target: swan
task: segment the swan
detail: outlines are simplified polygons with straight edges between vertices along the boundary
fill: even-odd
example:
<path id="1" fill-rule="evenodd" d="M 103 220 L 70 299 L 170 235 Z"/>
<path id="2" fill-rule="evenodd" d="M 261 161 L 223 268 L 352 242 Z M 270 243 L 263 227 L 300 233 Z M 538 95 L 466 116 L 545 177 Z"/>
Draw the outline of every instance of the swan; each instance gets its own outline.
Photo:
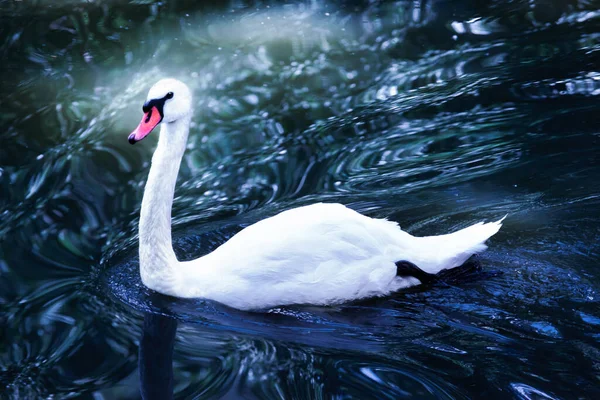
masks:
<path id="1" fill-rule="evenodd" d="M 149 91 L 140 124 L 127 138 L 131 144 L 142 141 L 156 126 L 161 125 L 158 143 L 154 153 L 142 201 L 139 224 L 139 255 L 141 279 L 145 286 L 163 294 L 181 298 L 206 298 L 240 310 L 257 310 L 292 304 L 330 305 L 369 297 L 384 296 L 398 290 L 422 283 L 440 271 L 462 265 L 470 256 L 487 248 L 484 242 L 500 230 L 503 219 L 485 224 L 481 222 L 456 232 L 440 236 L 416 237 L 405 232 L 394 222 L 365 216 L 340 204 L 319 203 L 287 210 L 245 228 L 211 253 L 191 261 L 178 261 L 172 247 L 171 212 L 177 176 L 186 146 L 192 114 L 192 94 L 186 84 L 170 78 L 158 81 Z"/>

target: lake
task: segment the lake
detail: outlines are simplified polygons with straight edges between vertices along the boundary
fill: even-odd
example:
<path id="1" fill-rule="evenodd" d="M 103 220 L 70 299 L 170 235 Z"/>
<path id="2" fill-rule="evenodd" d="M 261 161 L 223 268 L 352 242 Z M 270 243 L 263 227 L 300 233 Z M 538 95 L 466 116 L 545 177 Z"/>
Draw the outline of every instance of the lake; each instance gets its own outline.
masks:
<path id="1" fill-rule="evenodd" d="M 227 1 L 219 5 L 189 1 L 159 2 L 17 1 L 0 1 L 0 69 L 3 77 L 0 116 L 0 384 L 6 399 L 69 398 L 96 399 L 178 398 L 317 399 L 598 399 L 600 393 L 600 3 L 588 0 L 473 1 L 422 0 L 389 2 L 309 1 L 295 3 Z M 195 114 L 175 194 L 172 218 L 175 250 L 180 259 L 193 259 L 214 249 L 245 226 L 286 209 L 316 202 L 340 202 L 370 217 L 388 218 L 415 236 L 449 233 L 481 221 L 494 221 L 508 214 L 501 231 L 488 241 L 489 249 L 476 257 L 481 268 L 462 268 L 433 284 L 418 286 L 386 297 L 327 307 L 303 306 L 279 307 L 261 312 L 241 312 L 210 301 L 170 298 L 145 289 L 139 277 L 137 230 L 141 200 L 158 134 L 132 147 L 126 138 L 139 122 L 148 89 L 163 76 L 179 78 L 193 89 Z"/>

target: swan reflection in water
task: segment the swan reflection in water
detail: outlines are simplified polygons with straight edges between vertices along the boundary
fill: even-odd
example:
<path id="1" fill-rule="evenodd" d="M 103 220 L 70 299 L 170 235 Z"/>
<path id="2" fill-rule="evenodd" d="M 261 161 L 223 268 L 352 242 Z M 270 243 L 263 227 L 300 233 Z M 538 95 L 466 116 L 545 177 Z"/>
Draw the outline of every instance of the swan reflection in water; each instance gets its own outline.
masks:
<path id="1" fill-rule="evenodd" d="M 240 386 L 268 385 L 257 390 L 268 392 L 274 385 L 254 382 L 252 377 L 270 375 L 274 381 L 279 369 L 289 369 L 288 356 L 297 368 L 292 379 L 298 381 L 311 376 L 319 376 L 330 369 L 327 380 L 330 386 L 340 372 L 328 354 L 324 357 L 318 349 L 356 354 L 359 360 L 346 360 L 352 366 L 357 366 L 359 375 L 367 354 L 387 354 L 398 351 L 398 345 L 387 346 L 385 337 L 394 336 L 394 341 L 423 336 L 426 325 L 414 325 L 415 314 L 420 312 L 420 301 L 400 296 L 389 302 L 389 298 L 372 299 L 326 307 L 311 306 L 277 307 L 265 312 L 250 312 L 234 309 L 210 300 L 200 299 L 182 299 L 162 295 L 144 287 L 139 280 L 137 259 L 116 267 L 106 277 L 116 296 L 122 301 L 133 305 L 144 313 L 143 329 L 141 334 L 138 360 L 141 396 L 145 399 L 168 399 L 174 396 L 175 376 L 180 376 L 184 392 L 206 393 L 235 395 Z M 501 272 L 482 268 L 475 257 L 462 266 L 436 275 L 433 285 L 460 285 L 472 280 L 491 279 Z M 414 293 L 432 291 L 427 274 L 405 265 L 399 273 L 416 277 L 426 284 L 411 289 Z M 186 370 L 183 376 L 173 371 L 174 347 L 178 326 L 185 336 L 178 347 L 181 352 L 176 368 Z M 325 393 L 335 393 L 339 387 L 319 388 Z M 131 291 L 132 286 L 124 283 L 135 281 L 138 292 Z M 371 360 L 371 364 L 388 364 L 383 360 Z M 360 376 L 347 376 L 347 381 L 356 381 Z M 364 382 L 359 387 L 369 388 L 372 382 Z M 227 229 L 222 235 L 228 237 L 234 234 Z M 353 368 L 346 368 L 348 374 L 356 374 Z M 198 242 L 197 247 L 207 244 L 205 239 Z M 386 369 L 394 370 L 393 365 L 385 365 Z M 287 347 L 297 347 L 295 352 Z M 250 377 L 244 375 L 250 371 Z"/>
<path id="2" fill-rule="evenodd" d="M 144 317 L 143 329 L 140 342 L 139 355 L 139 366 L 140 388 L 141 395 L 144 400 L 155 399 L 173 399 L 173 394 L 174 381 L 173 374 L 173 353 L 175 338 L 177 327 L 177 320 L 163 315 L 151 313 L 147 312 Z"/>
<path id="3" fill-rule="evenodd" d="M 215 302 L 196 299 L 183 300 L 144 290 L 144 319 L 139 351 L 140 392 L 143 399 L 171 399 L 174 395 L 174 375 L 181 377 L 177 392 L 186 398 L 200 395 L 218 398 L 239 397 L 243 394 L 261 393 L 263 398 L 277 397 L 276 391 L 282 387 L 303 392 L 302 399 L 335 394 L 361 396 L 367 393 L 395 393 L 399 396 L 408 392 L 416 394 L 454 391 L 453 385 L 438 374 L 417 368 L 402 359 L 430 329 L 427 324 L 415 324 L 414 320 L 422 312 L 423 305 L 410 295 L 398 297 L 391 302 L 387 299 L 370 300 L 331 307 L 281 307 L 258 313 L 236 310 Z M 482 279 L 492 279 L 501 272 L 483 269 L 475 258 L 461 267 L 437 275 L 435 286 L 451 286 Z M 178 343 L 177 374 L 173 371 L 174 347 L 178 324 L 182 337 Z M 429 313 L 430 323 L 447 321 L 447 315 Z M 441 290 L 423 285 L 412 290 L 414 294 Z M 375 380 L 373 371 L 383 371 L 387 377 Z"/>

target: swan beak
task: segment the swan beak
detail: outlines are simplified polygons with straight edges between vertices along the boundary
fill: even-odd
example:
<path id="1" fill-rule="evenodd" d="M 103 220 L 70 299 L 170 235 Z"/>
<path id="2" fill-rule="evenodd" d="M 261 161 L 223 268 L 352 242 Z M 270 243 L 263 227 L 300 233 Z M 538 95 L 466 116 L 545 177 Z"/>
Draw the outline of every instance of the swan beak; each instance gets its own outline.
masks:
<path id="1" fill-rule="evenodd" d="M 162 120 L 162 116 L 157 107 L 152 107 L 149 111 L 145 113 L 140 123 L 136 129 L 129 135 L 128 140 L 130 144 L 134 144 L 139 141 L 145 138 Z"/>

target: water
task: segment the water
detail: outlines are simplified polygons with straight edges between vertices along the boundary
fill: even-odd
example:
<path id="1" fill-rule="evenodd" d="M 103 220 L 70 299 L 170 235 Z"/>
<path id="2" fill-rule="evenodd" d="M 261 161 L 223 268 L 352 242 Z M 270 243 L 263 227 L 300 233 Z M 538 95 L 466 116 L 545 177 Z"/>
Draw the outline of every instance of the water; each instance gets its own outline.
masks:
<path id="1" fill-rule="evenodd" d="M 3 398 L 139 398 L 141 392 L 178 398 L 439 398 L 592 399 L 600 397 L 600 310 L 599 305 L 600 177 L 600 8 L 592 0 L 489 2 L 416 0 L 382 4 L 315 1 L 293 4 L 231 2 L 220 6 L 143 1 L 130 4 L 77 2 L 0 2 L 0 50 L 3 94 L 0 101 L 0 382 Z M 176 192 L 173 219 L 176 253 L 184 260 L 209 252 L 244 226 L 285 209 L 318 201 L 339 201 L 371 217 L 387 217 L 416 235 L 445 233 L 508 214 L 504 227 L 489 243 L 490 249 L 480 256 L 482 270 L 463 270 L 439 283 L 376 299 L 332 307 L 281 307 L 262 313 L 239 312 L 205 300 L 178 300 L 153 293 L 141 286 L 136 259 L 139 206 L 157 134 L 132 147 L 126 136 L 138 124 L 146 92 L 156 80 L 170 75 L 189 83 L 196 95 L 194 121 Z"/>

